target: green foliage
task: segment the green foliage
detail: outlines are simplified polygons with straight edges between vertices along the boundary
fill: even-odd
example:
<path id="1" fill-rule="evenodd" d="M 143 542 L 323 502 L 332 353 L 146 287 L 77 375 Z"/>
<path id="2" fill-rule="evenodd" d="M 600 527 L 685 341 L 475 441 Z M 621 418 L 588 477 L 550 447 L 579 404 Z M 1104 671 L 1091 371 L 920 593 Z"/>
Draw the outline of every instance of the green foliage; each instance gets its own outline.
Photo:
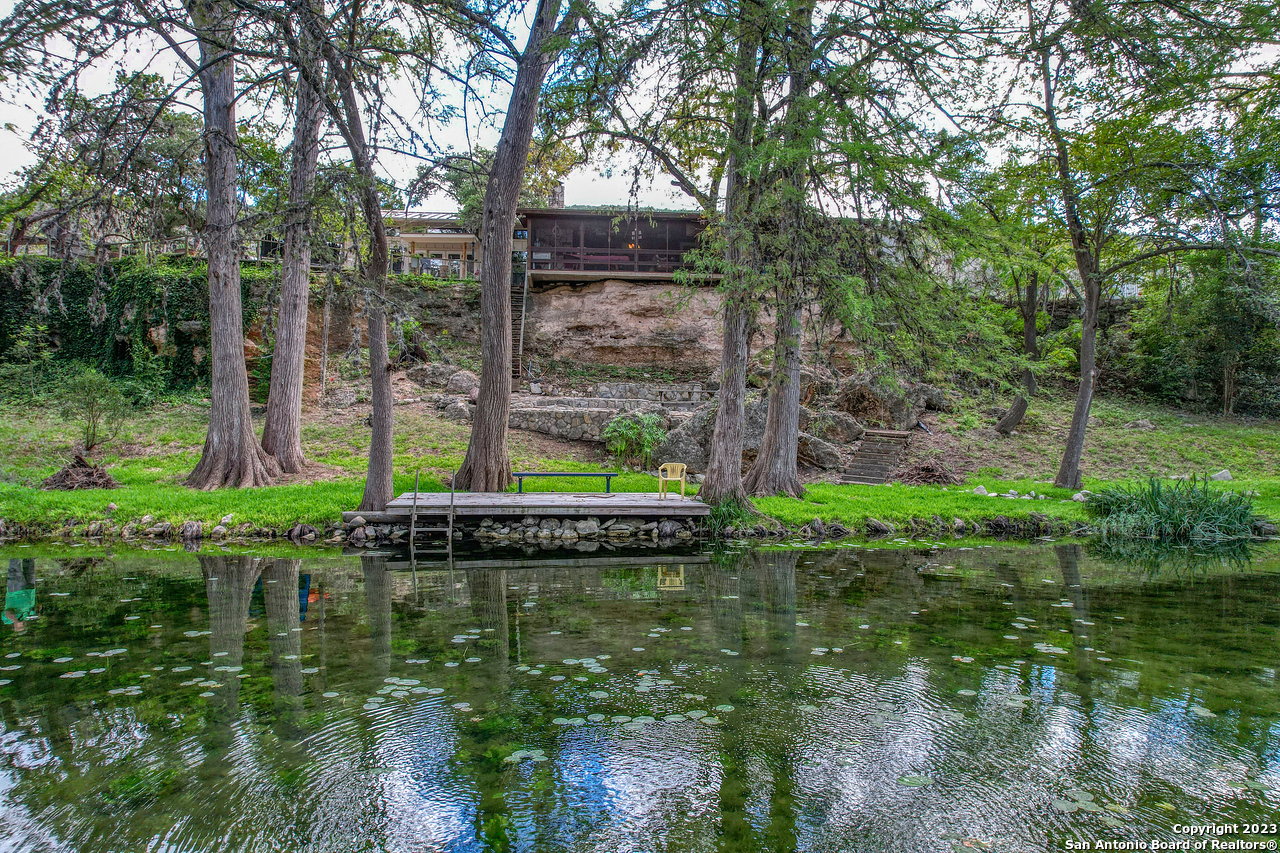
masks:
<path id="1" fill-rule="evenodd" d="M 655 413 L 625 413 L 616 417 L 607 424 L 602 432 L 607 451 L 621 464 L 635 464 L 647 470 L 652 465 L 654 452 L 667 437 L 659 415 Z"/>
<path id="2" fill-rule="evenodd" d="M 0 394 L 29 399 L 37 399 L 43 380 L 54 357 L 47 325 L 38 319 L 31 319 L 12 335 L 9 348 L 0 362 Z"/>
<path id="3" fill-rule="evenodd" d="M 94 368 L 83 368 L 65 380 L 58 391 L 59 411 L 63 419 L 70 422 L 79 422 L 85 452 L 90 451 L 103 442 L 113 439 L 118 433 L 129 411 L 128 401 L 112 381 Z"/>
<path id="4" fill-rule="evenodd" d="M 470 232 L 478 234 L 482 225 L 484 197 L 495 152 L 483 147 L 476 147 L 471 157 L 452 157 L 439 168 L 444 188 L 459 205 L 461 222 Z M 550 143 L 535 139 L 531 146 L 519 203 L 523 207 L 544 207 L 548 205 L 550 195 L 560 181 L 581 162 L 581 154 L 563 142 Z M 435 185 L 437 178 L 429 168 L 419 175 L 418 182 L 424 190 Z"/>
<path id="5" fill-rule="evenodd" d="M 713 506 L 706 523 L 708 532 L 713 539 L 719 539 L 725 531 L 731 528 L 741 528 L 754 524 L 760 517 L 750 502 L 740 503 L 733 501 L 726 501 Z"/>
<path id="6" fill-rule="evenodd" d="M 1124 539 L 1148 539 L 1193 544 L 1226 542 L 1251 538 L 1253 522 L 1257 519 L 1251 497 L 1240 493 L 1210 488 L 1209 480 L 1192 478 L 1186 480 L 1164 481 L 1152 477 L 1147 483 L 1130 487 L 1119 486 L 1106 488 L 1090 496 L 1085 504 L 1088 515 L 1097 520 L 1096 526 L 1103 536 Z"/>
<path id="7" fill-rule="evenodd" d="M 141 402 L 157 399 L 165 390 L 188 388 L 208 382 L 209 366 L 207 266 L 200 260 L 172 256 L 150 260 L 138 255 L 101 265 L 39 257 L 0 258 L 0 319 L 0 362 L 30 366 L 32 358 L 93 365 L 108 376 L 134 379 L 130 394 Z M 249 327 L 261 310 L 258 295 L 267 291 L 277 277 L 274 267 L 244 263 L 241 271 L 244 326 Z M 38 333 L 32 325 L 48 329 Z"/>
<path id="8" fill-rule="evenodd" d="M 1154 396 L 1172 401 L 1215 405 L 1224 414 L 1243 413 L 1265 416 L 1280 414 L 1280 265 L 1259 261 L 1244 267 L 1237 256 L 1221 251 L 1190 254 L 1175 268 L 1151 278 L 1144 303 L 1130 329 L 1134 350 L 1129 371 L 1137 387 Z"/>

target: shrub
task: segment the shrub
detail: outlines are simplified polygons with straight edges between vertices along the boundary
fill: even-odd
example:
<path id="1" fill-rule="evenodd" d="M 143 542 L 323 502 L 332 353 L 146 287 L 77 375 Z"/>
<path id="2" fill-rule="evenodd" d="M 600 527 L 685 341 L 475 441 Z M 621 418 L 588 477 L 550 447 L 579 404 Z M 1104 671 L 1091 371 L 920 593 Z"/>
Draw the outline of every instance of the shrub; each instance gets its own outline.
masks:
<path id="1" fill-rule="evenodd" d="M 660 416 L 655 413 L 626 413 L 613 418 L 601 432 L 607 450 L 621 465 L 633 464 L 648 469 L 652 464 L 654 451 L 665 441 L 667 435 Z"/>
<path id="2" fill-rule="evenodd" d="M 83 425 L 83 443 L 85 452 L 116 436 L 129 410 L 128 401 L 112 381 L 94 368 L 84 368 L 68 378 L 58 394 L 60 415 L 67 421 L 80 421 Z"/>
<path id="3" fill-rule="evenodd" d="M 1124 539 L 1145 539 L 1192 544 L 1231 542 L 1252 538 L 1253 523 L 1256 519 L 1251 498 L 1235 492 L 1213 489 L 1207 479 L 1198 480 L 1194 477 L 1188 480 L 1162 481 L 1153 477 L 1144 485 L 1132 487 L 1111 487 L 1089 497 L 1085 505 L 1087 513 L 1098 522 L 1096 526 L 1103 536 Z"/>

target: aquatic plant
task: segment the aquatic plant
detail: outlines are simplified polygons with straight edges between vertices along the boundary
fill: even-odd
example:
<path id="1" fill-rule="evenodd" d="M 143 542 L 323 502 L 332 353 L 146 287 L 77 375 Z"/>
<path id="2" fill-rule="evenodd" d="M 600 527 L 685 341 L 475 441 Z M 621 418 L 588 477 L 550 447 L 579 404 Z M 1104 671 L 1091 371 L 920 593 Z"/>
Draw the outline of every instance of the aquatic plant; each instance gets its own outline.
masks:
<path id="1" fill-rule="evenodd" d="M 1194 544 L 1237 541 L 1252 538 L 1253 523 L 1257 520 L 1251 496 L 1236 492 L 1212 488 L 1209 480 L 1192 477 L 1186 480 L 1163 481 L 1154 477 L 1141 485 L 1110 487 L 1088 497 L 1085 510 L 1095 521 L 1095 527 L 1104 537 L 1124 539 L 1146 539 Z"/>
<path id="2" fill-rule="evenodd" d="M 638 464 L 647 470 L 653 462 L 653 455 L 666 438 L 666 433 L 659 415 L 655 413 L 625 413 L 614 418 L 607 423 L 601 434 L 608 452 L 621 464 Z"/>

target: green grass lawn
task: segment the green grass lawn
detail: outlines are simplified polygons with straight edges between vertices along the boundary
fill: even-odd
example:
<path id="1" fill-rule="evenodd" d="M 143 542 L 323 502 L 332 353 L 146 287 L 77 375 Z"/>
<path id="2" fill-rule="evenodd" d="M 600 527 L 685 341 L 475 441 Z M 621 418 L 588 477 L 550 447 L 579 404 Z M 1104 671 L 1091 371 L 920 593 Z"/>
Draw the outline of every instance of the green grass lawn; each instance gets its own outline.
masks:
<path id="1" fill-rule="evenodd" d="M 51 532 L 67 524 L 110 519 L 120 523 L 147 515 L 176 524 L 192 519 L 214 523 L 230 513 L 235 523 L 284 530 L 302 521 L 320 527 L 360 504 L 369 432 L 353 411 L 348 415 L 314 414 L 303 429 L 304 449 L 315 467 L 302 481 L 249 490 L 194 491 L 181 484 L 197 461 L 207 421 L 207 407 L 185 405 L 159 408 L 133 421 L 97 458 L 121 484 L 120 489 L 46 493 L 38 484 L 71 457 L 76 430 L 43 411 L 0 409 L 0 519 Z M 804 499 L 762 498 L 755 503 L 760 511 L 795 529 L 817 518 L 861 530 L 869 517 L 897 525 L 912 518 L 977 521 L 1003 515 L 1016 522 L 1037 511 L 1058 520 L 1084 521 L 1083 506 L 1070 501 L 1071 492 L 1046 485 L 1056 464 L 1055 414 L 1051 409 L 1001 449 L 978 428 L 963 430 L 950 420 L 939 425 L 949 465 L 969 472 L 966 486 L 871 486 L 811 484 Z M 1113 403 L 1099 403 L 1100 417 L 1091 434 L 1087 487 L 1144 479 L 1148 473 L 1231 469 L 1239 478 L 1223 487 L 1257 492 L 1256 507 L 1261 515 L 1280 520 L 1280 477 L 1277 473 L 1275 426 L 1194 420 L 1152 409 L 1124 409 Z M 469 428 L 409 407 L 396 408 L 395 493 L 411 490 L 417 472 L 424 491 L 444 490 L 444 478 L 462 464 Z M 596 445 L 571 445 L 526 433 L 511 434 L 512 465 L 517 470 L 583 472 L 614 470 Z M 604 490 L 603 478 L 533 478 L 525 481 L 525 491 L 583 492 Z M 656 478 L 627 472 L 613 479 L 614 492 L 655 492 Z M 978 483 L 991 491 L 1047 494 L 1047 500 L 1008 500 L 971 494 Z M 1142 416 L 1153 422 L 1158 430 L 1125 430 L 1123 424 Z M 913 453 L 930 452 L 927 443 L 913 444 Z M 993 457 L 1007 457 L 1006 465 L 988 465 Z M 1139 459 L 1161 460 L 1161 464 L 1136 464 Z M 1026 474 L 1011 480 L 1011 468 Z"/>

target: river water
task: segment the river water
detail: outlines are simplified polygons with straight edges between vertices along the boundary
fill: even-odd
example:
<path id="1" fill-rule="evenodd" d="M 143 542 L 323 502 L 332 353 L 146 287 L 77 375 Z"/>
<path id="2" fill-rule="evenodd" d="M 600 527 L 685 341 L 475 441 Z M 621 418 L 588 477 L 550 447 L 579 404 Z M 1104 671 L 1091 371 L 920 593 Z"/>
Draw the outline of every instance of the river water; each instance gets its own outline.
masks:
<path id="1" fill-rule="evenodd" d="M 894 547 L 778 548 L 656 557 L 492 559 L 483 555 L 413 568 L 396 556 L 259 556 L 55 548 L 7 550 L 8 583 L 0 646 L 0 850 L 9 851 L 745 851 L 1031 851 L 1071 849 L 1080 842 L 1189 840 L 1184 825 L 1241 824 L 1235 839 L 1275 842 L 1280 807 L 1280 557 L 1273 548 L 1245 560 L 1165 554 L 1130 563 L 1074 543 L 960 548 L 913 543 Z"/>

